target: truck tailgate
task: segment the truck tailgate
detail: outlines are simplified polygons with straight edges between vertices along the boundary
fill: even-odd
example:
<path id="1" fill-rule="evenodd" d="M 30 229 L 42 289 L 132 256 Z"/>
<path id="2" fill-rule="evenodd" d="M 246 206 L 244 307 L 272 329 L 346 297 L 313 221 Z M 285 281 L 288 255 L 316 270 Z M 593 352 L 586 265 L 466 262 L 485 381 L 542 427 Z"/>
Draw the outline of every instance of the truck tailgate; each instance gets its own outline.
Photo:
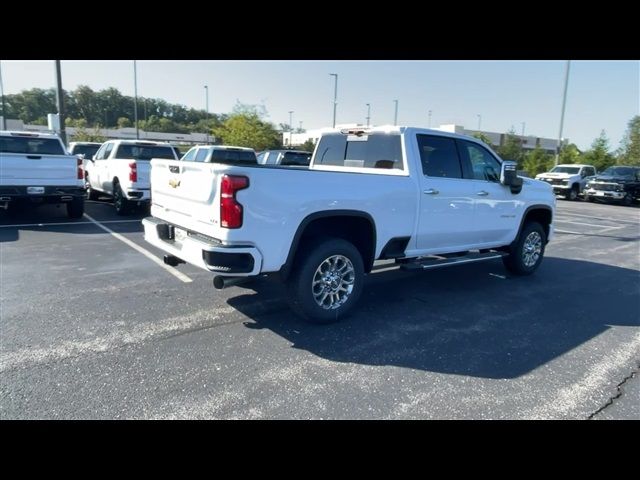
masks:
<path id="1" fill-rule="evenodd" d="M 77 157 L 65 155 L 40 155 L 24 154 L 2 153 L 0 157 L 0 184 L 16 186 L 21 185 L 54 185 L 59 186 L 76 185 L 78 181 L 77 176 Z"/>
<path id="2" fill-rule="evenodd" d="M 187 162 L 159 159 L 152 159 L 151 164 L 151 196 L 155 211 L 154 215 L 166 221 L 216 238 L 220 228 L 219 223 L 220 211 L 217 188 L 219 181 L 220 172 L 216 170 L 216 164 L 208 163 Z"/>

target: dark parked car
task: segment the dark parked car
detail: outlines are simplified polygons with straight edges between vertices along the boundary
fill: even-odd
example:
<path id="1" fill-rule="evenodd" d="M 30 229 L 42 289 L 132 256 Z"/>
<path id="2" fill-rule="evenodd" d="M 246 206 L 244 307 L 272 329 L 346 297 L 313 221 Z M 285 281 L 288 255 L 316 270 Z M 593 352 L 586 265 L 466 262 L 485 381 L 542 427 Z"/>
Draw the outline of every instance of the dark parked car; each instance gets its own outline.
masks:
<path id="1" fill-rule="evenodd" d="M 613 166 L 608 168 L 587 183 L 584 193 L 585 200 L 590 201 L 599 200 L 608 202 L 613 201 L 619 201 L 626 205 L 631 205 L 634 200 L 640 200 L 640 167 L 630 166 Z"/>
<path id="2" fill-rule="evenodd" d="M 299 166 L 309 166 L 311 159 L 312 153 L 310 152 L 299 150 L 269 150 L 258 153 L 258 164 L 268 165 Z"/>

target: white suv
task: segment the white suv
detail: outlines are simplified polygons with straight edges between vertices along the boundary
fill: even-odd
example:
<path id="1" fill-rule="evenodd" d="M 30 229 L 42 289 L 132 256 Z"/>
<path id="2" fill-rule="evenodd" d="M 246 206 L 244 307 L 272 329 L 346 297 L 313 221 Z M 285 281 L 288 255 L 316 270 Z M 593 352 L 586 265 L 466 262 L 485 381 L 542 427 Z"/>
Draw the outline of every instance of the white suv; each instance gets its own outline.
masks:
<path id="1" fill-rule="evenodd" d="M 584 191 L 587 181 L 596 175 L 596 171 L 595 166 L 578 164 L 564 164 L 562 165 L 557 165 L 548 172 L 538 174 L 535 178 L 549 183 L 553 188 L 554 193 L 564 196 L 568 200 L 574 200 Z"/>

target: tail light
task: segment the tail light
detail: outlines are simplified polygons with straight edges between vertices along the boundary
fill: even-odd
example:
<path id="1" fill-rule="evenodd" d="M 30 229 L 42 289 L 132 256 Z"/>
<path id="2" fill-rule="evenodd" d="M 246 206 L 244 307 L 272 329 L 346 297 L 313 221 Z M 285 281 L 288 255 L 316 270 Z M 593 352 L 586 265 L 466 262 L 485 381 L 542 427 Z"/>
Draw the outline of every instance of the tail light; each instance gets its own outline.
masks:
<path id="1" fill-rule="evenodd" d="M 249 184 L 249 179 L 245 176 L 223 175 L 221 181 L 220 217 L 221 226 L 225 228 L 241 228 L 243 221 L 243 207 L 236 199 L 236 192 L 240 190 L 248 188 Z"/>
<path id="2" fill-rule="evenodd" d="M 129 176 L 129 180 L 132 182 L 137 182 L 137 166 L 136 162 L 132 162 L 128 164 L 130 169 Z"/>
<path id="3" fill-rule="evenodd" d="M 84 172 L 83 165 L 83 161 L 81 158 L 77 158 L 77 179 L 80 180 L 84 180 L 85 177 Z"/>

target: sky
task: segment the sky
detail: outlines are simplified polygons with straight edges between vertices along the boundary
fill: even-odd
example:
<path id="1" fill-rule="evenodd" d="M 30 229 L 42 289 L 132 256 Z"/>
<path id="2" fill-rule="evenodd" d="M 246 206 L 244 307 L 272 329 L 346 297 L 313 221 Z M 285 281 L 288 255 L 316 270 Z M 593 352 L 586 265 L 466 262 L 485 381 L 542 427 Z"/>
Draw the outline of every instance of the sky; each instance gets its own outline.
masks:
<path id="1" fill-rule="evenodd" d="M 307 129 L 331 126 L 333 114 L 334 79 L 329 73 L 338 73 L 337 123 L 366 123 L 367 103 L 371 105 L 371 124 L 393 124 L 395 103 L 398 99 L 398 124 L 427 127 L 431 110 L 431 126 L 454 123 L 475 130 L 480 120 L 482 130 L 504 132 L 513 127 L 519 135 L 524 125 L 526 135 L 558 138 L 566 61 L 248 61 L 139 61 L 137 65 L 138 96 L 157 98 L 205 110 L 205 84 L 209 91 L 209 112 L 228 113 L 238 101 L 247 104 L 265 105 L 269 122 L 289 124 L 289 111 L 293 111 L 293 126 Z M 604 128 L 613 150 L 618 147 L 630 119 L 640 113 L 640 61 L 571 61 L 563 137 L 585 150 Z M 72 90 L 79 85 L 87 85 L 95 90 L 114 87 L 129 96 L 134 93 L 133 61 L 61 61 L 63 89 Z M 55 87 L 54 61 L 4 61 L 0 63 L 4 94 L 16 93 L 25 89 Z"/>

